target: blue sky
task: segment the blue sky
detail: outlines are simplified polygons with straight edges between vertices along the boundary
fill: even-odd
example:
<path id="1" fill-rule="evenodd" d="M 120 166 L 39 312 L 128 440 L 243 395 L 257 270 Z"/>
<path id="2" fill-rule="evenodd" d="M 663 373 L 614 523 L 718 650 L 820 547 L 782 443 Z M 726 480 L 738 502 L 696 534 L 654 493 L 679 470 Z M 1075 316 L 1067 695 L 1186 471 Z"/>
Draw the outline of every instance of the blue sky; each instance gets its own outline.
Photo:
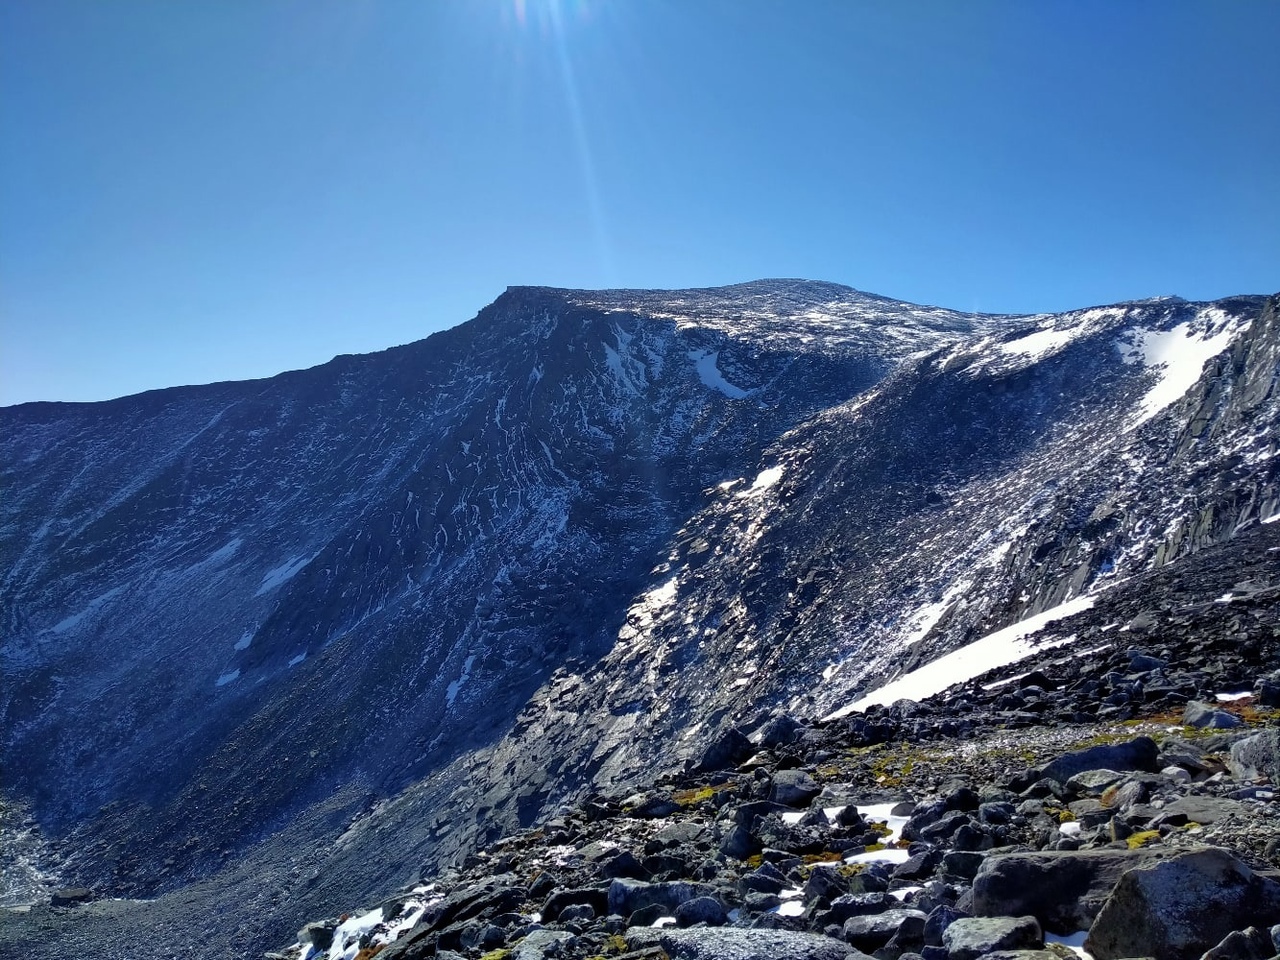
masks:
<path id="1" fill-rule="evenodd" d="M 1058 310 L 1167 293 L 1198 299 L 1280 290 L 1280 98 L 1280 3 L 1261 1 L 763 2 L 759 0 L 251 0 L 81 0 L 0 0 L 0 402 L 101 399 L 168 385 L 257 377 L 418 339 L 468 319 L 509 285 L 699 287 L 767 277 L 821 278 L 904 299 L 984 312 Z"/>

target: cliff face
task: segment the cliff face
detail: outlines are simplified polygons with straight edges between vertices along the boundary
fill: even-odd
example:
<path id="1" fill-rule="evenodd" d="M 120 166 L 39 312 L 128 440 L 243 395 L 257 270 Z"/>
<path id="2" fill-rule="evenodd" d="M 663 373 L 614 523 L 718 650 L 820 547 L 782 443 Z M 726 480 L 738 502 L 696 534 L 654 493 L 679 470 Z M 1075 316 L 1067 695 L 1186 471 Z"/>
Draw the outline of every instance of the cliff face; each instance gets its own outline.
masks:
<path id="1" fill-rule="evenodd" d="M 901 673 L 986 634 L 1198 551 L 1279 512 L 1276 300 L 1148 301 L 1042 318 L 977 317 L 891 301 L 827 284 L 775 280 L 719 290 L 577 292 L 515 287 L 466 325 L 408 346 L 261 381 L 167 390 L 95 405 L 35 404 L 1 410 L 0 599 L 4 789 L 65 845 L 64 872 L 105 891 L 143 895 L 240 876 L 309 849 L 303 915 L 328 896 L 348 899 L 544 816 L 567 797 L 624 789 L 686 763 L 719 728 L 751 723 L 778 705 L 815 717 L 839 710 Z"/>

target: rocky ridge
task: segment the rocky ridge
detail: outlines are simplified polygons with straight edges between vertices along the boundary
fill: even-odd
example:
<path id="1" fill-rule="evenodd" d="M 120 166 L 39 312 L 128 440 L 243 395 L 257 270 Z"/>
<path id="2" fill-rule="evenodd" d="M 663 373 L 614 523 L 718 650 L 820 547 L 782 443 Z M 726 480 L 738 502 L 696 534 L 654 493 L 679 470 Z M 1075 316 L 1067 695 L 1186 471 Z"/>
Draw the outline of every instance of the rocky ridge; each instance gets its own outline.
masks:
<path id="1" fill-rule="evenodd" d="M 404 348 L 261 382 L 169 391 L 91 408 L 39 405 L 6 412 L 3 530 L 4 689 L 6 789 L 32 802 L 33 821 L 55 837 L 49 864 L 97 898 L 80 908 L 7 916 L 44 957 L 255 956 L 301 921 L 401 887 L 450 898 L 521 837 L 560 819 L 604 824 L 582 843 L 633 843 L 643 865 L 649 840 L 628 797 L 693 791 L 667 819 L 700 823 L 729 884 L 675 862 L 666 881 L 692 884 L 738 918 L 689 949 L 728 956 L 797 906 L 752 915 L 737 882 L 753 856 L 786 874 L 875 843 L 869 801 L 925 803 L 946 784 L 921 778 L 939 753 L 970 786 L 1040 801 L 1018 777 L 1093 737 L 1132 739 L 1135 720 L 1179 726 L 1187 703 L 1251 687 L 1270 654 L 1274 522 L 1280 514 L 1277 298 L 1243 297 L 1203 305 L 1160 299 L 1037 318 L 986 318 L 900 303 L 829 285 L 774 281 L 709 292 L 512 290 L 465 328 Z M 863 809 L 834 827 L 802 802 L 775 824 L 736 813 L 799 771 Z M 517 948 L 516 921 L 463 951 L 529 949 L 561 940 L 539 893 L 503 909 L 547 926 Z M 1024 661 L 986 679 L 968 669 L 918 685 L 1011 629 Z M 1028 808 L 999 845 L 1044 847 Z M 741 737 L 764 743 L 774 722 L 798 732 L 752 763 Z M 421 901 L 427 931 L 403 929 L 434 950 L 445 928 Z M 1115 829 L 1148 833 L 1160 795 Z M 832 939 L 825 925 L 771 932 L 771 943 L 795 934 Z M 973 853 L 931 834 L 931 854 Z M 1065 780 L 1054 804 L 1089 801 Z M 490 853 L 457 876 L 446 871 L 479 849 Z M 1030 756 L 1001 754 L 1000 743 L 1031 743 Z M 598 889 L 607 878 L 580 872 L 567 880 Z M 970 743 L 1007 762 L 988 770 Z M 913 704 L 893 703 L 914 682 Z"/>

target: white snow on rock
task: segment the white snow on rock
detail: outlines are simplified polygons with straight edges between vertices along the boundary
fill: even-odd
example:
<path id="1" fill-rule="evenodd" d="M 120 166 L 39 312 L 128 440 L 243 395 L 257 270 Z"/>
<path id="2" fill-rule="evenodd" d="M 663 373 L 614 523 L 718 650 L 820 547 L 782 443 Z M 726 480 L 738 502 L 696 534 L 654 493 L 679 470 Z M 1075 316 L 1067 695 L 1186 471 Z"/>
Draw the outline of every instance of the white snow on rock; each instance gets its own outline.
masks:
<path id="1" fill-rule="evenodd" d="M 1031 644 L 1028 639 L 1049 624 L 1091 608 L 1095 601 L 1094 596 L 1081 596 L 988 635 L 942 657 L 899 678 L 829 715 L 827 719 L 835 719 L 877 704 L 889 705 L 901 699 L 917 701 L 941 692 L 949 687 L 969 680 L 991 669 L 1017 662 L 1043 648 Z"/>
<path id="2" fill-rule="evenodd" d="M 123 592 L 124 587 L 117 587 L 109 590 L 94 599 L 82 610 L 60 621 L 48 630 L 53 633 L 61 634 L 79 625 L 82 621 L 98 612 L 102 606 Z"/>
<path id="3" fill-rule="evenodd" d="M 770 488 L 779 482 L 783 474 L 783 469 L 780 465 L 763 470 L 759 473 L 746 495 L 754 495 Z"/>
<path id="4" fill-rule="evenodd" d="M 463 686 L 469 681 L 471 672 L 475 659 L 475 655 L 469 655 L 464 662 L 462 672 L 458 678 L 450 682 L 446 692 L 446 700 L 448 706 L 452 706 Z"/>
<path id="5" fill-rule="evenodd" d="M 1050 328 L 1039 330 L 1015 340 L 1000 344 L 1001 351 L 1007 354 L 1016 354 L 1038 359 L 1055 351 L 1077 337 L 1082 332 L 1078 329 L 1058 329 Z"/>
<path id="6" fill-rule="evenodd" d="M 1126 363 L 1140 363 L 1149 368 L 1158 369 L 1159 380 L 1139 402 L 1139 416 L 1127 429 L 1136 429 L 1184 396 L 1200 377 L 1207 362 L 1228 347 L 1239 329 L 1233 324 L 1221 325 L 1216 334 L 1210 335 L 1210 330 L 1196 332 L 1189 323 L 1183 323 L 1168 331 L 1132 330 L 1126 332 L 1116 345 Z"/>
<path id="7" fill-rule="evenodd" d="M 217 679 L 215 683 L 216 687 L 222 687 L 233 682 L 239 678 L 240 674 L 240 670 L 238 668 L 229 672 L 221 674 Z"/>
<path id="8" fill-rule="evenodd" d="M 363 915 L 351 917 L 338 926 L 334 933 L 333 941 L 328 954 L 329 960 L 353 960 L 360 948 L 359 943 L 361 938 L 372 930 L 382 922 L 383 908 L 379 907 Z"/>
<path id="9" fill-rule="evenodd" d="M 718 359 L 719 351 L 705 350 L 690 350 L 687 354 L 690 360 L 694 362 L 698 375 L 705 385 L 732 399 L 743 399 L 752 395 L 753 391 L 745 390 L 733 384 L 726 380 L 718 367 Z"/>
<path id="10" fill-rule="evenodd" d="M 294 557 L 281 565 L 267 572 L 254 596 L 260 596 L 276 588 L 293 577 L 305 567 L 310 561 L 312 557 Z"/>

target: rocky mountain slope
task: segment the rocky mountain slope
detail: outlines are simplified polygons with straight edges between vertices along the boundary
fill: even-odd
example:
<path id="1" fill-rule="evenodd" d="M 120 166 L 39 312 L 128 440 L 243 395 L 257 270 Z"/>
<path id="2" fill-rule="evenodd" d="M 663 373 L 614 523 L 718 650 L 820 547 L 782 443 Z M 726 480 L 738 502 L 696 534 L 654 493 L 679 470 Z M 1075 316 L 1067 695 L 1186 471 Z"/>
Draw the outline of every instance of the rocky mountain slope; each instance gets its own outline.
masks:
<path id="1" fill-rule="evenodd" d="M 920 699 L 955 679 L 1031 652 L 1032 627 L 1083 613 L 1153 570 L 1172 569 L 1280 514 L 1276 453 L 1280 328 L 1276 298 L 1244 297 L 1208 305 L 1161 299 L 1042 318 L 978 317 L 891 301 L 832 285 L 776 280 L 717 290 L 671 292 L 511 290 L 468 324 L 413 345 L 258 382 L 170 390 L 94 405 L 34 404 L 0 411 L 5 496 L 0 508 L 4 796 L 51 844 L 30 855 L 32 870 L 110 894 L 160 899 L 106 910 L 109 931 L 167 930 L 198 914 L 230 956 L 278 943 L 299 921 L 407 882 L 594 794 L 617 796 L 697 760 L 721 731 L 756 728 L 775 707 L 816 720 L 903 693 Z"/>

